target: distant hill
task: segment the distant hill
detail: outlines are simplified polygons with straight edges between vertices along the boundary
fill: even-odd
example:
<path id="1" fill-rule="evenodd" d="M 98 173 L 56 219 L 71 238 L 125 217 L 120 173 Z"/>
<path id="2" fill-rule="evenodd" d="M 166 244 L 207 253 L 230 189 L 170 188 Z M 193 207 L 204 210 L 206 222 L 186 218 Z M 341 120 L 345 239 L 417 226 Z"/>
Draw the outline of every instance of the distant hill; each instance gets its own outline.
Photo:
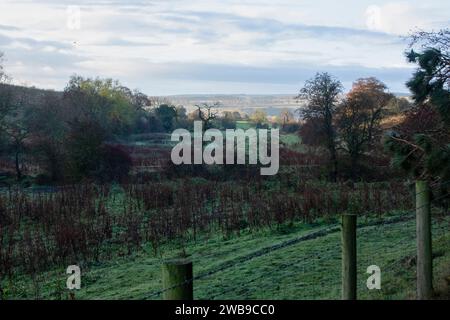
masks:
<path id="1" fill-rule="evenodd" d="M 302 103 L 295 99 L 295 94 L 252 95 L 242 94 L 223 95 L 221 94 L 211 94 L 205 95 L 200 94 L 196 95 L 176 95 L 164 97 L 176 105 L 184 105 L 189 111 L 194 109 L 195 105 L 205 103 L 211 104 L 215 102 L 219 102 L 223 110 L 235 110 L 249 114 L 253 112 L 257 108 L 261 108 L 265 110 L 269 116 L 278 115 L 281 108 L 285 108 L 294 110 L 300 107 Z"/>
<path id="2" fill-rule="evenodd" d="M 207 94 L 179 95 L 165 96 L 164 98 L 176 105 L 184 105 L 189 112 L 194 109 L 196 105 L 204 103 L 212 104 L 219 101 L 222 109 L 227 110 L 238 111 L 249 114 L 253 113 L 256 108 L 263 109 L 270 116 L 274 116 L 279 115 L 281 109 L 286 108 L 294 111 L 304 105 L 303 101 L 295 99 L 296 94 L 280 94 L 258 95 L 236 94 Z M 394 93 L 395 96 L 408 98 L 411 96 L 406 93 Z"/>
<path id="3" fill-rule="evenodd" d="M 40 105 L 45 102 L 45 97 L 48 97 L 50 95 L 58 96 L 62 96 L 62 92 L 58 91 L 41 89 L 33 87 L 28 87 L 8 84 L 0 83 L 0 96 L 4 92 L 9 91 L 7 92 L 12 92 L 13 97 L 18 101 L 25 102 L 29 105 Z"/>
<path id="4" fill-rule="evenodd" d="M 304 104 L 295 98 L 296 94 L 292 94 L 269 94 L 265 95 L 241 94 L 202 94 L 180 95 L 175 95 L 160 97 L 167 100 L 176 105 L 184 105 L 189 112 L 193 110 L 196 105 L 204 103 L 212 104 L 219 101 L 222 110 L 238 111 L 242 113 L 251 114 L 257 109 L 262 109 L 270 116 L 274 116 L 279 115 L 281 109 L 287 108 L 293 112 Z M 31 87 L 17 86 L 19 85 L 0 84 L 0 91 L 3 88 L 11 88 L 14 92 L 14 96 L 24 98 L 30 103 L 40 104 L 44 96 L 49 94 L 62 95 L 62 91 L 47 90 Z M 409 99 L 410 95 L 406 93 L 393 93 L 398 97 L 405 97 Z"/>

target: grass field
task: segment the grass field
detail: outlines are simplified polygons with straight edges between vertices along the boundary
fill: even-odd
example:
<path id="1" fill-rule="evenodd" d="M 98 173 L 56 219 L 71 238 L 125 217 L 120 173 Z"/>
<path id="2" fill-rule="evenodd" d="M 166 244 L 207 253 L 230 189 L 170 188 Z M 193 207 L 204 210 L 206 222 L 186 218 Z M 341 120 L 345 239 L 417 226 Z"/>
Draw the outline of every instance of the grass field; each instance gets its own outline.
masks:
<path id="1" fill-rule="evenodd" d="M 338 221 L 330 223 L 298 224 L 250 233 L 228 239 L 221 237 L 202 239 L 187 244 L 186 250 L 194 264 L 194 277 L 210 273 L 210 275 L 194 281 L 194 299 L 340 299 L 340 235 Z M 393 216 L 381 224 L 373 225 L 374 219 L 360 218 L 358 233 L 358 299 L 396 299 L 413 298 L 415 290 L 415 228 L 414 215 L 407 215 L 405 220 Z M 179 247 L 173 243 L 164 247 L 162 256 L 155 257 L 149 247 L 129 257 L 82 266 L 82 289 L 75 293 L 75 299 L 161 299 L 158 294 L 150 295 L 161 289 L 161 261 L 179 252 Z M 15 278 L 14 292 L 4 292 L 14 298 L 29 298 L 64 299 L 69 296 L 65 286 L 66 277 L 64 268 L 40 275 L 35 281 L 24 276 Z M 447 290 L 442 279 L 450 274 L 450 253 L 447 249 L 450 243 L 449 218 L 434 223 L 434 253 L 435 285 L 441 291 Z M 382 273 L 382 290 L 368 290 L 365 285 L 367 277 L 366 268 L 372 264 L 379 265 Z M 32 285 L 38 282 L 44 285 Z"/>
<path id="2" fill-rule="evenodd" d="M 243 229 L 239 236 L 234 235 L 226 237 L 221 233 L 202 235 L 194 242 L 183 243 L 183 248 L 193 261 L 194 269 L 194 299 L 339 299 L 341 287 L 341 246 L 339 220 L 328 216 L 326 221 L 319 218 L 313 223 L 287 223 L 260 230 Z M 404 299 L 415 298 L 415 227 L 414 214 L 402 215 L 398 213 L 382 214 L 380 220 L 373 216 L 363 216 L 359 219 L 358 240 L 358 299 Z M 112 259 L 86 262 L 72 261 L 82 268 L 82 289 L 74 292 L 75 299 L 161 299 L 161 265 L 164 259 L 176 257 L 181 253 L 181 245 L 176 240 L 161 245 L 158 255 L 154 254 L 151 244 L 144 242 L 129 255 L 119 250 Z M 10 281 L 11 285 L 3 283 L 3 296 L 7 299 L 69 299 L 69 292 L 66 288 L 66 265 L 38 274 L 34 277 L 17 272 Z M 435 220 L 434 231 L 434 250 L 435 286 L 440 294 L 448 297 L 448 288 L 444 279 L 450 275 L 450 254 L 447 250 L 450 244 L 450 218 Z M 128 142 L 138 156 L 141 151 L 144 158 L 148 156 L 145 152 L 154 145 L 158 148 L 169 147 L 167 134 L 151 141 L 144 136 L 137 136 Z M 381 267 L 382 290 L 368 290 L 365 284 L 368 276 L 366 270 L 371 264 Z M 301 139 L 295 134 L 282 134 L 279 139 L 289 149 L 302 151 Z M 115 212 L 122 206 L 113 202 L 111 209 Z M 121 196 L 119 192 L 115 197 L 120 204 Z"/>

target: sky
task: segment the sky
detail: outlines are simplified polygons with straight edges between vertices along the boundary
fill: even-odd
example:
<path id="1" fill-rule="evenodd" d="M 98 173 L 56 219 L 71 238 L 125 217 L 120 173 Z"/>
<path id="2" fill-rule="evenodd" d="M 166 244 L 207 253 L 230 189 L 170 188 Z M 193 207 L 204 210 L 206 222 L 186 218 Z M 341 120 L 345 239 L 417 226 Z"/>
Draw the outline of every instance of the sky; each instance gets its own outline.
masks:
<path id="1" fill-rule="evenodd" d="M 86 77 L 114 78 L 130 88 L 136 88 L 149 95 L 198 94 L 290 94 L 298 92 L 304 82 L 318 72 L 329 72 L 339 79 L 348 91 L 354 80 L 363 77 L 374 76 L 386 83 L 392 92 L 407 92 L 404 83 L 410 76 L 414 67 L 406 62 L 404 55 L 408 43 L 404 36 L 415 29 L 436 30 L 450 26 L 450 1 L 430 0 L 426 1 L 322 0 L 150 0 L 78 0 L 67 1 L 55 0 L 0 0 L 0 50 L 5 55 L 5 70 L 17 84 L 60 90 L 64 88 L 71 75 L 77 74 Z"/>

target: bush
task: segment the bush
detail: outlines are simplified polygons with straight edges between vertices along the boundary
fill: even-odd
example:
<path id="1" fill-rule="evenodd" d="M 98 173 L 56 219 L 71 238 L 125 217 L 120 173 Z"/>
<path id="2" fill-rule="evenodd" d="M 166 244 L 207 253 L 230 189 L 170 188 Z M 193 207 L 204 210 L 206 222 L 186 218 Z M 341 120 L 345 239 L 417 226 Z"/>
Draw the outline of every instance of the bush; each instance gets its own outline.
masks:
<path id="1" fill-rule="evenodd" d="M 68 161 L 67 166 L 69 179 L 73 181 L 78 181 L 84 178 L 91 178 L 94 173 L 98 171 L 99 167 L 99 163 L 101 163 L 103 158 L 102 151 L 102 146 L 106 136 L 105 131 L 98 123 L 91 121 L 87 121 L 85 122 L 75 122 L 73 123 L 67 139 Z"/>
<path id="2" fill-rule="evenodd" d="M 123 182 L 127 178 L 132 165 L 132 161 L 128 153 L 123 150 L 117 146 L 104 145 L 101 149 L 101 160 L 99 164 L 99 168 L 96 175 L 98 180 L 102 182 L 112 182 L 110 181 Z"/>
<path id="3" fill-rule="evenodd" d="M 121 181 L 127 177 L 132 165 L 132 160 L 126 151 L 117 146 L 109 145 L 105 143 L 106 137 L 104 130 L 97 123 L 91 122 L 76 123 L 73 127 L 68 140 L 68 156 L 69 154 L 68 172 L 70 180 L 75 181 L 79 181 L 85 179 L 90 180 L 94 179 L 104 183 L 114 181 Z"/>
<path id="4" fill-rule="evenodd" d="M 294 133 L 298 131 L 299 131 L 300 127 L 301 126 L 297 123 L 288 123 L 282 126 L 282 131 L 285 133 Z"/>

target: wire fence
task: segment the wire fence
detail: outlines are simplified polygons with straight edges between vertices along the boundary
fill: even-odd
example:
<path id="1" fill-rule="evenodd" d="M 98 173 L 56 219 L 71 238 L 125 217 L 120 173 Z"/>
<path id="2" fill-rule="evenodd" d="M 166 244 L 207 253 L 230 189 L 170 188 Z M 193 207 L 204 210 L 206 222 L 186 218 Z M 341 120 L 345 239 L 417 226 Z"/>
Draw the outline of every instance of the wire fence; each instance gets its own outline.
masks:
<path id="1" fill-rule="evenodd" d="M 129 295 L 134 299 L 162 299 L 164 293 L 192 282 L 194 289 L 194 298 L 201 300 L 228 299 L 291 299 L 339 299 L 341 295 L 341 228 L 339 224 L 333 224 L 321 229 L 307 233 L 297 237 L 261 247 L 249 253 L 223 262 L 219 262 L 206 270 L 201 269 L 203 259 L 207 258 L 211 260 L 215 255 L 208 257 L 204 254 L 193 255 L 194 274 L 192 278 L 165 289 L 152 290 L 145 294 Z M 408 295 L 415 285 L 416 243 L 415 222 L 415 211 L 410 211 L 390 217 L 381 215 L 377 217 L 362 215 L 358 217 L 357 240 L 358 299 L 393 299 L 413 297 Z M 432 224 L 433 243 L 443 238 L 450 229 L 450 220 L 444 215 L 433 216 Z M 376 265 L 381 269 L 382 283 L 381 290 L 369 290 L 366 285 L 367 267 L 372 265 Z M 434 207 L 434 213 L 442 212 L 442 208 L 438 208 L 434 204 L 448 197 L 448 193 L 431 199 L 430 206 Z M 46 277 L 36 281 L 47 281 L 59 278 L 53 273 L 48 273 Z M 407 296 L 399 296 L 398 287 L 404 288 Z M 152 289 L 156 288 L 155 283 L 161 287 L 160 282 L 153 281 Z M 439 259 L 441 253 L 437 252 L 434 259 Z M 62 292 L 64 288 L 59 288 L 58 290 Z"/>
<path id="2" fill-rule="evenodd" d="M 150 293 L 143 298 L 148 299 L 161 298 L 164 292 L 194 281 L 194 298 L 200 300 L 229 299 L 271 299 L 275 297 L 282 299 L 339 299 L 341 295 L 341 258 L 340 226 L 336 224 L 303 236 L 270 246 L 248 255 L 237 258 L 207 272 L 203 272 L 177 285 Z M 358 280 L 357 285 L 358 299 L 395 299 L 414 298 L 416 263 L 416 237 L 415 210 L 391 217 L 381 216 L 374 220 L 360 215 L 357 231 L 357 270 Z M 425 205 L 435 208 L 432 226 L 433 244 L 449 234 L 450 221 L 441 208 L 434 206 L 435 202 L 448 198 L 447 194 L 435 198 Z M 369 290 L 366 281 L 370 274 L 367 270 L 369 266 L 378 266 L 381 272 L 381 290 Z M 434 253 L 434 259 L 439 259 L 443 252 Z M 201 264 L 201 258 L 192 262 Z M 398 287 L 404 289 L 399 293 Z M 285 257 L 290 257 L 287 263 Z"/>

